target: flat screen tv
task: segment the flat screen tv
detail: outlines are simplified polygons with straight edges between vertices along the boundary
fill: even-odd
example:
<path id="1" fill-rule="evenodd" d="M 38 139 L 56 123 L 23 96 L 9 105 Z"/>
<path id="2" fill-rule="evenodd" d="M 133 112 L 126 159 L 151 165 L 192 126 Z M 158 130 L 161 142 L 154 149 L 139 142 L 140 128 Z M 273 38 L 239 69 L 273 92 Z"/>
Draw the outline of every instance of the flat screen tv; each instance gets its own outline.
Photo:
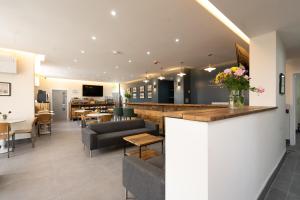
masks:
<path id="1" fill-rule="evenodd" d="M 102 97 L 103 95 L 103 86 L 93 85 L 83 85 L 82 90 L 83 96 L 90 97 Z"/>

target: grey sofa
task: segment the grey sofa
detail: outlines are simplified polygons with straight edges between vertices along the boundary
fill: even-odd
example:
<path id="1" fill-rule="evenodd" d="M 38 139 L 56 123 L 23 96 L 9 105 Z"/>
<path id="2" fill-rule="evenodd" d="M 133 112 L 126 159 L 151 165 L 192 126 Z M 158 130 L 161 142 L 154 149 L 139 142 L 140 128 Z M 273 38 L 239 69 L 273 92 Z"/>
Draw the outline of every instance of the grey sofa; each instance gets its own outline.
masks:
<path id="1" fill-rule="evenodd" d="M 126 199 L 128 199 L 128 191 L 134 195 L 137 200 L 165 200 L 165 165 L 164 156 L 155 157 L 145 161 L 137 158 L 129 156 L 125 156 L 123 160 L 123 184 L 126 189 Z"/>
<path id="2" fill-rule="evenodd" d="M 87 147 L 90 151 L 90 156 L 92 156 L 92 150 L 98 149 L 110 146 L 116 145 L 120 145 L 124 144 L 123 137 L 147 132 L 154 135 L 158 135 L 159 133 L 158 129 L 158 125 L 148 121 L 144 121 L 143 119 L 138 119 L 136 120 L 128 120 L 120 121 L 106 122 L 97 124 L 93 124 L 82 128 L 82 141 L 85 147 Z"/>

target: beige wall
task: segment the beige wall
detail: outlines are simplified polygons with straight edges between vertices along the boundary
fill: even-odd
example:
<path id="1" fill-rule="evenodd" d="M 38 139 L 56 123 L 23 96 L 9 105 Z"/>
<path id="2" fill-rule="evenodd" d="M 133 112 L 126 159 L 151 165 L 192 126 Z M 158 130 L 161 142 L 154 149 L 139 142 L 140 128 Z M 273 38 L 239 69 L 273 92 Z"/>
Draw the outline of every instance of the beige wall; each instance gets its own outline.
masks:
<path id="1" fill-rule="evenodd" d="M 0 111 L 5 113 L 11 110 L 12 114 L 8 117 L 13 118 L 22 119 L 26 120 L 26 123 L 22 123 L 13 125 L 13 128 L 29 128 L 34 116 L 34 76 L 35 56 L 34 54 L 24 53 L 19 53 L 13 52 L 17 59 L 17 74 L 0 73 L 0 82 L 10 82 L 12 86 L 11 96 L 0 96 Z"/>
<path id="2" fill-rule="evenodd" d="M 36 86 L 35 92 L 40 89 L 41 90 L 46 90 L 49 96 L 49 101 L 52 102 L 52 90 L 67 90 L 67 102 L 71 102 L 70 101 L 73 97 L 77 97 L 82 98 L 82 86 L 83 84 L 92 85 L 102 85 L 103 87 L 103 97 L 99 97 L 94 99 L 104 99 L 106 96 L 111 97 L 113 92 L 115 93 L 118 92 L 118 87 L 116 83 L 98 82 L 90 81 L 74 80 L 66 79 L 46 78 L 40 78 L 40 84 L 37 88 Z"/>

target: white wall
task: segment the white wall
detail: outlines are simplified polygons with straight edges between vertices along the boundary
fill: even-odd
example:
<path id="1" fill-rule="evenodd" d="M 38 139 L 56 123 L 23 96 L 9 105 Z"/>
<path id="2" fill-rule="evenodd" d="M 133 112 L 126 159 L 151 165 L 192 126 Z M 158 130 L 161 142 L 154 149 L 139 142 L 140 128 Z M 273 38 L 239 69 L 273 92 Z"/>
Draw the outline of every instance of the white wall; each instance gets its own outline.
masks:
<path id="1" fill-rule="evenodd" d="M 280 115 L 278 115 L 276 110 L 264 112 L 212 122 L 201 122 L 170 118 L 166 118 L 166 200 L 179 200 L 183 199 L 196 200 L 254 200 L 259 196 L 267 181 L 285 153 L 285 140 L 280 128 Z M 184 138 L 182 130 L 189 130 L 184 132 Z M 177 148 L 179 144 L 182 148 Z"/>
<path id="2" fill-rule="evenodd" d="M 265 93 L 258 95 L 254 93 L 250 93 L 249 102 L 251 106 L 278 106 L 277 112 L 281 117 L 280 125 L 281 124 L 280 128 L 286 139 L 290 139 L 291 138 L 289 130 L 289 115 L 285 113 L 286 105 L 285 100 L 285 96 L 279 94 L 279 74 L 281 73 L 285 74 L 286 56 L 284 47 L 277 32 L 275 31 L 257 37 L 251 38 L 250 47 L 250 74 L 251 78 L 252 78 L 250 82 L 251 86 L 261 86 L 265 88 Z M 290 144 L 293 144 L 294 139 L 292 139 Z"/>
<path id="3" fill-rule="evenodd" d="M 287 104 L 292 104 L 292 99 L 293 95 L 292 86 L 293 75 L 297 73 L 300 73 L 300 54 L 299 57 L 287 59 L 286 66 L 286 100 Z"/>
<path id="4" fill-rule="evenodd" d="M 13 118 L 23 119 L 27 122 L 13 125 L 13 128 L 29 128 L 32 121 L 34 117 L 34 74 L 35 58 L 36 58 L 34 54 L 17 52 L 11 52 L 16 56 L 17 60 L 17 68 L 18 74 L 10 74 L 0 73 L 0 82 L 10 82 L 12 86 L 11 96 L 0 96 L 0 111 L 5 113 L 11 110 L 12 114 L 8 117 Z"/>

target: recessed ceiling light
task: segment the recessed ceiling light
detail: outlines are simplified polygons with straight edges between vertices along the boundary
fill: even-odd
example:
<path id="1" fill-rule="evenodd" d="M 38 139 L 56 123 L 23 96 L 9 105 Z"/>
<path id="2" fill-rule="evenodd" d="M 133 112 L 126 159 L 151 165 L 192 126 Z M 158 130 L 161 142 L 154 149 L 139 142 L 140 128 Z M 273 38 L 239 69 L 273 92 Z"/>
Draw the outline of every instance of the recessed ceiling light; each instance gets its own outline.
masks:
<path id="1" fill-rule="evenodd" d="M 96 40 L 97 39 L 96 36 L 92 36 L 91 38 L 92 40 Z"/>
<path id="2" fill-rule="evenodd" d="M 79 61 L 76 59 L 73 60 L 75 64 L 76 63 Z"/>
<path id="3" fill-rule="evenodd" d="M 128 62 L 131 63 L 132 63 L 132 60 L 129 59 Z"/>
<path id="4" fill-rule="evenodd" d="M 105 74 L 108 73 L 104 71 L 103 73 Z"/>
<path id="5" fill-rule="evenodd" d="M 117 69 L 119 69 L 119 66 L 117 65 L 114 67 Z"/>
<path id="6" fill-rule="evenodd" d="M 121 54 L 121 52 L 116 50 L 113 50 L 112 52 L 114 55 Z"/>
<path id="7" fill-rule="evenodd" d="M 152 53 L 149 51 L 147 51 L 146 54 L 149 55 Z"/>
<path id="8" fill-rule="evenodd" d="M 175 41 L 177 43 L 181 40 L 178 38 L 176 38 Z"/>
<path id="9" fill-rule="evenodd" d="M 114 10 L 111 10 L 110 14 L 113 16 L 116 16 L 117 14 L 118 13 Z"/>
<path id="10" fill-rule="evenodd" d="M 82 55 L 83 54 L 86 52 L 83 50 L 80 51 Z"/>

